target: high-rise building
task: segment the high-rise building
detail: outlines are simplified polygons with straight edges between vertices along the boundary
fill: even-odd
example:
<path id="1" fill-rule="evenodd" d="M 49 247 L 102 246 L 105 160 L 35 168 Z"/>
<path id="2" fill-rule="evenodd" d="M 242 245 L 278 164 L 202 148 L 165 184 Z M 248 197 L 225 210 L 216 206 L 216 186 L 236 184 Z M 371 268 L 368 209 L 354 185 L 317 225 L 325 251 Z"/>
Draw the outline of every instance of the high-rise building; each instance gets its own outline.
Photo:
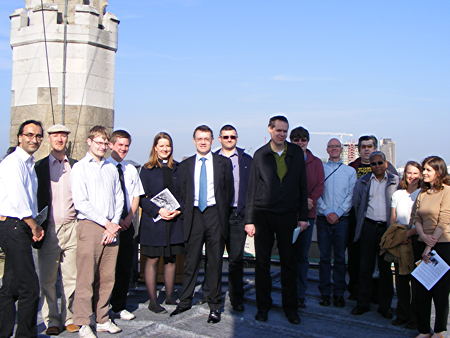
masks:
<path id="1" fill-rule="evenodd" d="M 380 150 L 386 155 L 386 159 L 395 167 L 396 167 L 395 141 L 394 143 L 391 138 L 382 138 L 380 142 Z"/>
<path id="2" fill-rule="evenodd" d="M 63 123 L 71 129 L 69 140 L 72 156 L 78 158 L 84 156 L 86 149 L 86 139 L 88 131 L 93 125 L 103 125 L 112 131 L 114 123 L 114 90 L 115 56 L 117 49 L 119 21 L 114 15 L 105 11 L 107 0 L 68 0 L 67 20 L 65 20 L 65 0 L 25 0 L 25 7 L 15 10 L 10 16 L 11 23 L 12 73 L 10 144 L 17 145 L 16 133 L 19 125 L 28 118 L 42 121 L 45 129 L 55 123 Z M 47 154 L 49 150 L 47 142 L 43 144 L 37 154 L 38 158 Z"/>
<path id="3" fill-rule="evenodd" d="M 355 160 L 359 155 L 357 144 L 352 142 L 348 142 L 350 143 L 345 143 L 341 146 L 343 146 L 343 150 L 341 156 L 341 158 L 344 164 L 347 164 Z"/>

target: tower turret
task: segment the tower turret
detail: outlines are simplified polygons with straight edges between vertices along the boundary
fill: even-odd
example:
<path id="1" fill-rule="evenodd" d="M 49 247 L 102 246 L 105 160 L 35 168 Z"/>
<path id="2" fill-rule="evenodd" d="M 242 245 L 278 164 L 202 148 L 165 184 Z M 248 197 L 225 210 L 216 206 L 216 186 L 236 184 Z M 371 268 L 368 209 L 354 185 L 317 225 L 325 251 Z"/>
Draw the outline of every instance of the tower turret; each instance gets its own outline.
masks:
<path id="1" fill-rule="evenodd" d="M 11 42 L 13 61 L 12 76 L 10 144 L 15 145 L 18 125 L 26 119 L 36 119 L 42 121 L 45 129 L 54 123 L 64 123 L 71 129 L 70 142 L 72 157 L 79 158 L 85 154 L 87 132 L 93 125 L 100 124 L 112 130 L 114 122 L 114 89 L 115 55 L 117 48 L 119 20 L 113 14 L 106 12 L 107 0 L 68 0 L 67 21 L 67 39 L 65 96 L 63 101 L 64 29 L 64 14 L 65 0 L 43 0 L 43 7 L 40 0 L 25 0 L 25 7 L 14 11 L 10 16 L 11 22 Z M 36 157 L 45 156 L 49 152 L 48 144 L 44 142 Z M 65 114 L 61 115 L 63 102 L 65 102 Z"/>

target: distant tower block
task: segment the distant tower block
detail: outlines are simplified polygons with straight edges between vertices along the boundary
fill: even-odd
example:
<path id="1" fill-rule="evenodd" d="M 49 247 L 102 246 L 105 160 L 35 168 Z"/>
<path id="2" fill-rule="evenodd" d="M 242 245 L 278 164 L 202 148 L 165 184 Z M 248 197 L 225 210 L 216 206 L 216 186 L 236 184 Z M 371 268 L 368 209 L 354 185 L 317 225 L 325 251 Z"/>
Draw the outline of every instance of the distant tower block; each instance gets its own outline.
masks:
<path id="1" fill-rule="evenodd" d="M 391 138 L 382 138 L 380 142 L 380 150 L 385 153 L 386 157 L 386 159 L 390 162 L 396 167 L 396 157 L 395 142 L 393 142 Z"/>
<path id="2" fill-rule="evenodd" d="M 68 0 L 67 46 L 65 100 L 65 123 L 72 131 L 69 138 L 72 156 L 76 158 L 82 158 L 86 151 L 86 141 L 88 130 L 94 125 L 103 125 L 112 131 L 114 123 L 114 89 L 115 55 L 117 48 L 119 20 L 113 14 L 106 12 L 107 0 Z M 63 16 L 65 0 L 44 0 L 41 7 L 41 0 L 25 0 L 25 8 L 17 9 L 10 15 L 11 23 L 11 44 L 13 57 L 10 144 L 16 146 L 16 134 L 19 124 L 28 119 L 36 119 L 42 121 L 45 129 L 53 124 L 44 37 L 42 13 L 44 13 L 52 96 L 54 109 L 54 122 L 61 124 L 63 70 L 64 30 Z M 45 156 L 50 149 L 46 141 L 37 154 L 38 158 Z"/>
<path id="3" fill-rule="evenodd" d="M 344 164 L 347 164 L 355 160 L 358 156 L 358 151 L 357 144 L 353 143 L 346 143 L 344 144 L 343 145 L 343 151 L 341 157 Z"/>

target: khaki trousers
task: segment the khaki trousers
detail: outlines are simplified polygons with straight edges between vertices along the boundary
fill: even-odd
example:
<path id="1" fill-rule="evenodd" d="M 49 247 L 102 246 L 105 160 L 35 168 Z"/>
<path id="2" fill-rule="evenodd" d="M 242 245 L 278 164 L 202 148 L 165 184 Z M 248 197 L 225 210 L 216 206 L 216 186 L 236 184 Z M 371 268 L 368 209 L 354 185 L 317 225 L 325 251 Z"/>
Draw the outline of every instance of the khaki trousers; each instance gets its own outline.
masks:
<path id="1" fill-rule="evenodd" d="M 94 222 L 87 220 L 79 220 L 78 229 L 77 254 L 77 282 L 73 309 L 74 315 L 74 323 L 78 325 L 90 325 L 90 317 L 94 312 L 97 323 L 103 323 L 108 320 L 109 302 L 115 280 L 115 269 L 118 250 L 118 243 L 107 245 L 101 244 L 103 234 L 105 229 Z"/>
<path id="2" fill-rule="evenodd" d="M 76 282 L 76 258 L 77 236 L 77 219 L 66 224 L 58 225 L 49 225 L 47 228 L 43 245 L 38 251 L 39 278 L 41 290 L 41 295 L 43 302 L 41 312 L 44 322 L 47 327 L 55 326 L 57 327 L 66 326 L 73 323 L 72 306 L 74 297 Z M 58 278 L 58 270 L 61 270 L 62 293 L 61 298 L 61 309 L 59 312 L 57 301 L 57 290 L 56 286 Z"/>

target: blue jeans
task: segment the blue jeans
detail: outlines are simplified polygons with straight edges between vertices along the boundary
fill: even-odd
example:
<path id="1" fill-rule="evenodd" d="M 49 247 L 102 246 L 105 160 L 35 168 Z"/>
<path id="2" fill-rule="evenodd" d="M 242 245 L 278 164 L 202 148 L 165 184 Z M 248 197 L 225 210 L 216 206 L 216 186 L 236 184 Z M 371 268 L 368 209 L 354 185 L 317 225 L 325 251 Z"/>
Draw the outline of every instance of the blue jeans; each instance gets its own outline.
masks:
<path id="1" fill-rule="evenodd" d="M 311 245 L 313 230 L 314 223 L 315 219 L 308 219 L 310 226 L 305 230 L 301 232 L 297 240 L 296 247 L 297 245 L 297 259 L 298 269 L 297 280 L 298 298 L 305 298 L 307 287 L 307 275 L 309 267 L 309 258 L 308 260 L 310 245 Z"/>
<path id="2" fill-rule="evenodd" d="M 346 287 L 345 276 L 345 253 L 347 241 L 348 223 L 348 217 L 340 217 L 338 224 L 329 224 L 324 216 L 318 216 L 317 221 L 317 236 L 320 253 L 319 274 L 319 289 L 322 296 L 331 296 L 333 285 L 333 296 L 343 296 Z M 331 281 L 331 253 L 333 249 L 334 262 L 333 267 L 333 284 Z"/>

